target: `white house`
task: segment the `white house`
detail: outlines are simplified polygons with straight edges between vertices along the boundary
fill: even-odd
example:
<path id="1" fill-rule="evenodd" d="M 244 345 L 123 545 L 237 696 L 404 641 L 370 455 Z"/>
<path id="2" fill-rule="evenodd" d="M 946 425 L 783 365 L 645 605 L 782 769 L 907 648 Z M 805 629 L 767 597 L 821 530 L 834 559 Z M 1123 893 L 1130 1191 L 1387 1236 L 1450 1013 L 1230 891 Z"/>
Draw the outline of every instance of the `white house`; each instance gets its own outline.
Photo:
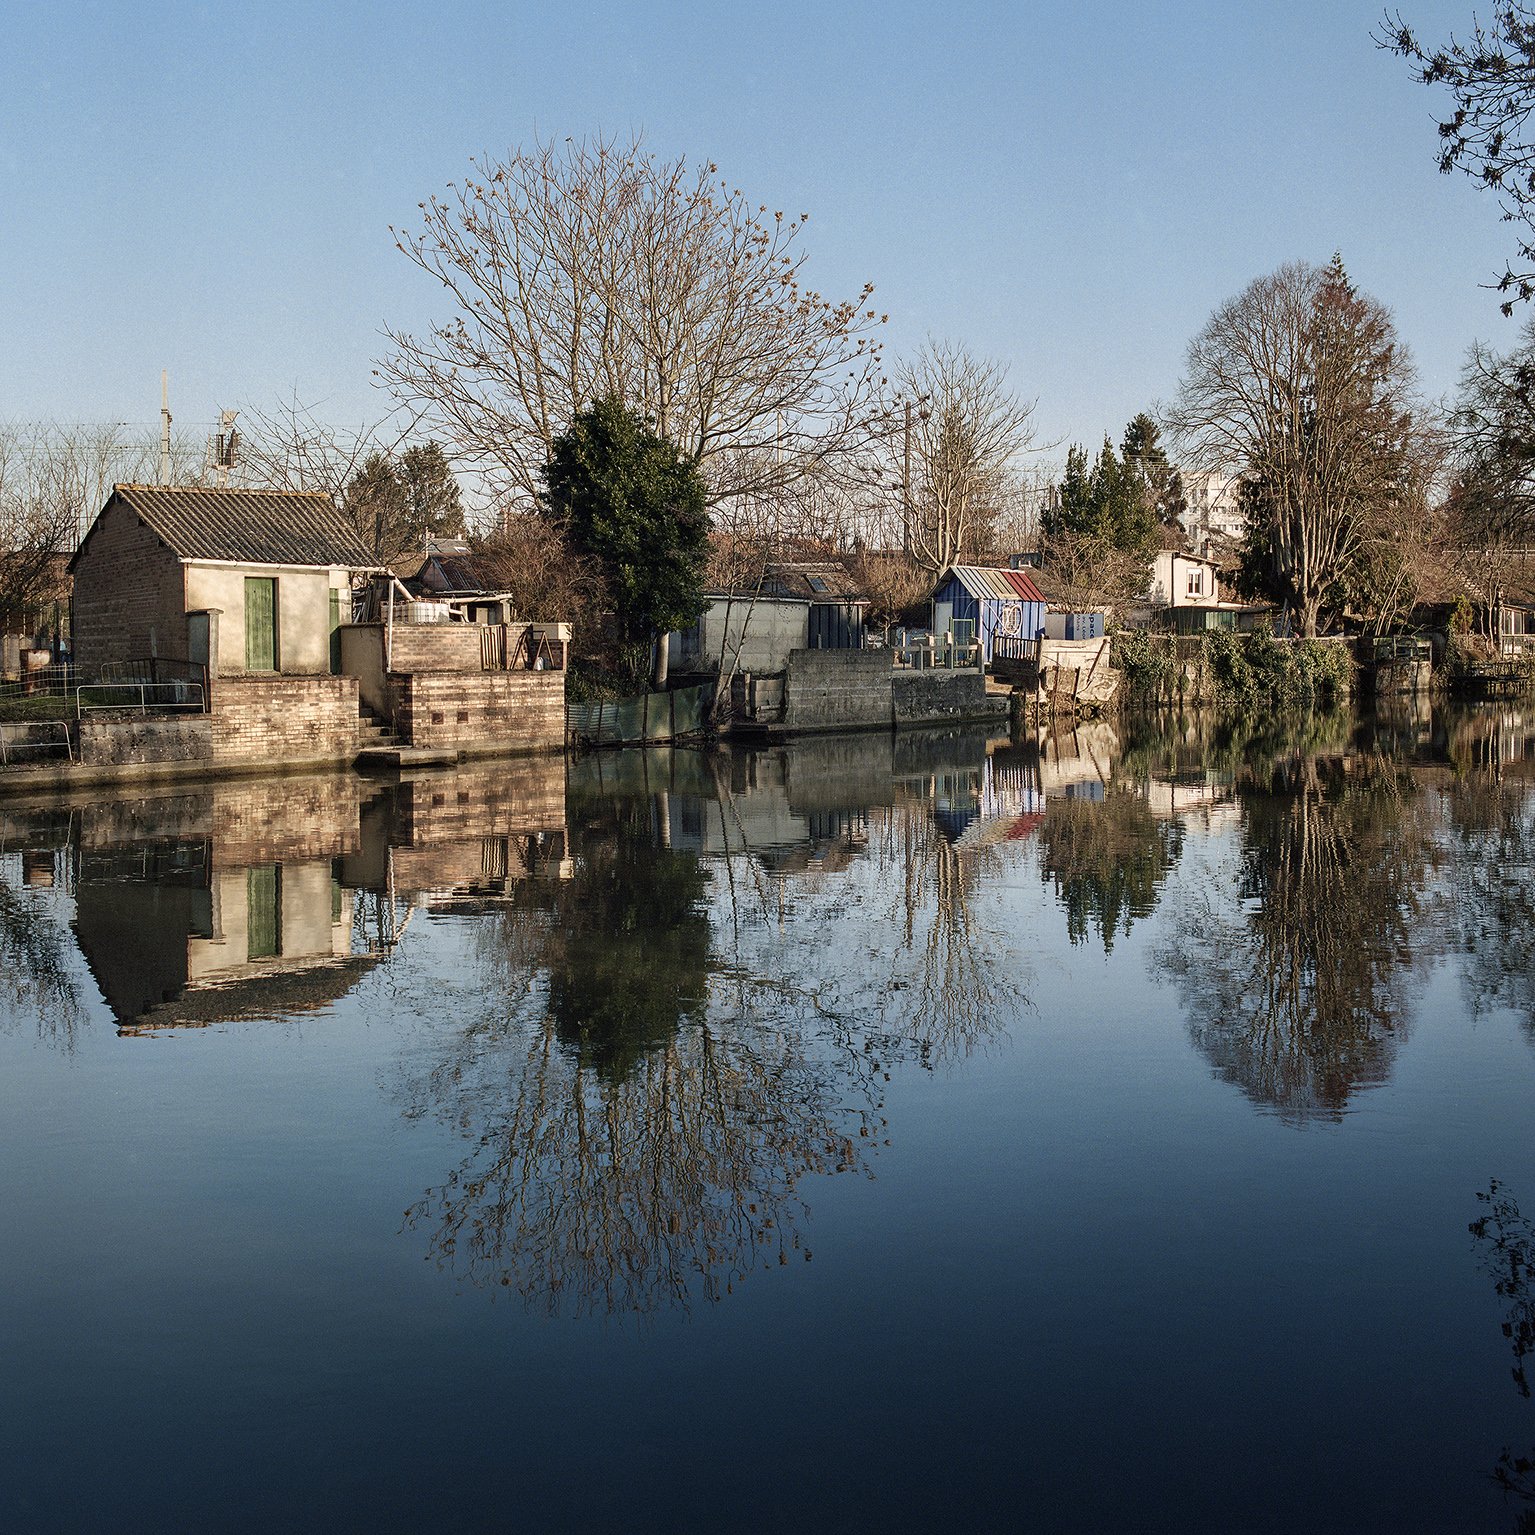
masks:
<path id="1" fill-rule="evenodd" d="M 1165 548 L 1158 551 L 1153 562 L 1149 593 L 1149 604 L 1156 609 L 1198 607 L 1216 607 L 1219 603 L 1218 566 L 1213 559 L 1179 550 Z"/>

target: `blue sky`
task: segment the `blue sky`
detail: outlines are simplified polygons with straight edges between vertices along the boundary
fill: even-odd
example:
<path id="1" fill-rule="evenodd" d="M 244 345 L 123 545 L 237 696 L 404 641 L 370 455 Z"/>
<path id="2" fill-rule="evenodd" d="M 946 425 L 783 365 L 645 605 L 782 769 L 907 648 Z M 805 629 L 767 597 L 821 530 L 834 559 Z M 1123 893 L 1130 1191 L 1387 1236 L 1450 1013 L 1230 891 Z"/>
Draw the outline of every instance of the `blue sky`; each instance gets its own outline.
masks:
<path id="1" fill-rule="evenodd" d="M 481 153 L 531 138 L 643 128 L 657 151 L 706 157 L 767 206 L 810 212 L 811 278 L 835 297 L 873 280 L 895 353 L 942 334 L 1006 362 L 1020 391 L 1038 397 L 1041 437 L 1095 440 L 1176 387 L 1185 344 L 1217 303 L 1286 259 L 1342 253 L 1357 282 L 1392 307 L 1431 394 L 1447 392 L 1473 338 L 1508 345 L 1517 331 L 1484 288 L 1512 244 L 1490 197 L 1435 169 L 1434 97 L 1369 40 L 1381 8 L 1348 0 L 1166 5 L 926 4 L 549 4 L 53 5 L 0 1 L 0 418 L 154 422 L 163 366 L 178 424 L 211 422 L 218 408 L 297 393 L 343 424 L 383 412 L 369 376 L 384 324 L 418 327 L 443 310 L 428 280 L 393 249 L 388 231 Z M 1474 0 L 1403 0 L 1406 17 L 1431 39 L 1467 25 Z"/>

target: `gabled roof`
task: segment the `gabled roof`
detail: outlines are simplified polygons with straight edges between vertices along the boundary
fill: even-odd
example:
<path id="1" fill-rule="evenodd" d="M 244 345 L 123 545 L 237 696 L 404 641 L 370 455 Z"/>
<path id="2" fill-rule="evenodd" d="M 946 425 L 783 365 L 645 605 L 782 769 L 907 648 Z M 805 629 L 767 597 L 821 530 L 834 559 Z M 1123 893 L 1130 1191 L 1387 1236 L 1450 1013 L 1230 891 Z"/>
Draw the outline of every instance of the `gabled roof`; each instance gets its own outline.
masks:
<path id="1" fill-rule="evenodd" d="M 1028 573 L 1021 570 L 954 565 L 939 581 L 940 587 L 952 576 L 968 594 L 979 599 L 1044 603 L 1045 598 Z"/>
<path id="2" fill-rule="evenodd" d="M 864 593 L 847 568 L 838 561 L 806 561 L 802 562 L 773 562 L 767 568 L 766 587 L 772 589 L 770 594 L 794 597 L 803 597 L 813 602 L 866 600 Z"/>
<path id="3" fill-rule="evenodd" d="M 404 583 L 409 590 L 426 595 L 499 595 L 505 592 L 512 574 L 505 556 L 464 552 L 432 552 Z"/>
<path id="4" fill-rule="evenodd" d="M 134 513 L 179 559 L 220 561 L 260 565 L 373 568 L 377 563 L 326 495 L 306 492 L 127 484 L 118 484 L 69 565 L 74 570 L 106 512 L 118 502 Z"/>

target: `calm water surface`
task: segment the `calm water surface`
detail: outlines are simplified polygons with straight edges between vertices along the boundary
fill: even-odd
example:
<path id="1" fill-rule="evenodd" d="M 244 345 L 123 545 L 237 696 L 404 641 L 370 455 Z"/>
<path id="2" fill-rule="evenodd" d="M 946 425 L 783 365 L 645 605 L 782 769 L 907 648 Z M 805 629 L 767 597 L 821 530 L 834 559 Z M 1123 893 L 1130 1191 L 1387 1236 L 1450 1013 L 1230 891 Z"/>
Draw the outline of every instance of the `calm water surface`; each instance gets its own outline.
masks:
<path id="1" fill-rule="evenodd" d="M 240 783 L 36 809 L 0 801 L 0 1527 L 9 1530 L 1498 1530 L 1535 1524 L 1535 1224 L 1535 717 L 1508 712 L 1364 726 L 1336 716 L 1258 730 L 1148 722 L 1012 744 L 963 735 L 813 740 L 784 750 L 634 754 L 480 767 L 388 784 L 349 777 Z"/>

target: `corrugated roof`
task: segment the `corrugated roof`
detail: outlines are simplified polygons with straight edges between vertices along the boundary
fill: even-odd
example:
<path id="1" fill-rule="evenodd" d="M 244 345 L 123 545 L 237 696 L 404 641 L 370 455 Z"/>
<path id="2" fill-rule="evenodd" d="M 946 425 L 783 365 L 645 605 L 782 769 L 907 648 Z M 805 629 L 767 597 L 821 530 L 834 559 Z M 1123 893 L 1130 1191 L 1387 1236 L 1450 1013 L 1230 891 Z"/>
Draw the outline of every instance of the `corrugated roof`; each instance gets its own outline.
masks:
<path id="1" fill-rule="evenodd" d="M 426 594 L 452 595 L 503 594 L 515 573 L 509 569 L 509 560 L 503 555 L 440 552 L 429 555 L 415 573 L 404 582 L 408 589 Z"/>
<path id="2" fill-rule="evenodd" d="M 252 564 L 371 568 L 377 563 L 326 495 L 305 492 L 118 484 L 101 515 L 119 499 L 181 559 L 226 561 Z M 72 569 L 89 544 L 90 532 L 71 562 Z"/>
<path id="3" fill-rule="evenodd" d="M 950 573 L 970 595 L 982 599 L 1044 603 L 1045 598 L 1028 574 L 1021 570 L 980 567 L 952 566 Z"/>

